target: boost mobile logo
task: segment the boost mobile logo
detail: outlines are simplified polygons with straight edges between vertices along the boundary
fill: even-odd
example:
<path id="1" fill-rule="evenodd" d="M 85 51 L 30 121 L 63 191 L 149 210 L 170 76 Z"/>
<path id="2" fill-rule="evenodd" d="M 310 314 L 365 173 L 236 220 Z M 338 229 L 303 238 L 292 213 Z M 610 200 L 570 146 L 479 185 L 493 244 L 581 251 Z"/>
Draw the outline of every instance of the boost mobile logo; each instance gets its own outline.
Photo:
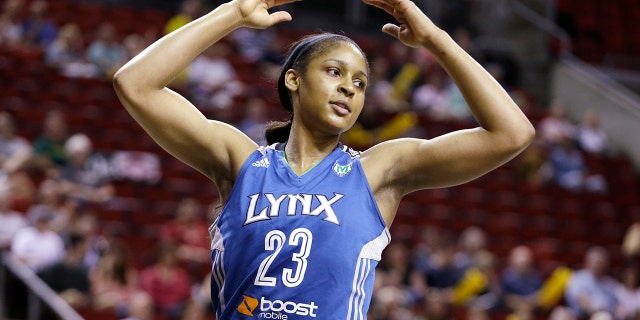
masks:
<path id="1" fill-rule="evenodd" d="M 273 300 L 273 301 L 261 297 L 260 301 L 250 296 L 243 295 L 244 299 L 236 310 L 242 314 L 253 317 L 255 309 L 260 305 L 258 318 L 287 320 L 292 315 L 317 317 L 316 311 L 318 307 L 315 302 L 305 303 L 298 303 L 290 301 Z"/>
<path id="2" fill-rule="evenodd" d="M 237 309 L 237 311 L 244 315 L 253 316 L 253 312 L 258 305 L 258 300 L 254 298 L 244 295 L 243 296 L 244 298 L 242 302 Z"/>

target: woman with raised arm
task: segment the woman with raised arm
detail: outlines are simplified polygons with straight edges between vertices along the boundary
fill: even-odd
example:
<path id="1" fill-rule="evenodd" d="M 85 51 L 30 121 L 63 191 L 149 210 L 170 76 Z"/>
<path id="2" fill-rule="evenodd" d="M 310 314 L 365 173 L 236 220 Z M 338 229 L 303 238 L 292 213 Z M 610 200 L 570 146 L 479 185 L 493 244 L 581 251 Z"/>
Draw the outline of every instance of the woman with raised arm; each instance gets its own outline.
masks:
<path id="1" fill-rule="evenodd" d="M 212 227 L 212 299 L 219 319 L 271 318 L 320 319 L 365 319 L 373 287 L 374 270 L 384 248 L 390 240 L 389 229 L 403 196 L 415 190 L 452 186 L 469 181 L 486 173 L 513 158 L 529 144 L 534 135 L 533 126 L 495 80 L 412 2 L 407 0 L 363 0 L 391 14 L 399 23 L 385 25 L 382 30 L 410 47 L 422 46 L 430 50 L 460 88 L 479 124 L 478 128 L 453 132 L 430 140 L 401 139 L 384 142 L 360 153 L 340 144 L 340 135 L 353 125 L 363 107 L 369 69 L 365 55 L 355 42 L 345 36 L 329 33 L 313 34 L 293 44 L 286 58 L 277 86 L 282 106 L 291 113 L 291 121 L 272 124 L 267 131 L 268 146 L 259 146 L 232 126 L 206 118 L 189 102 L 166 87 L 199 53 L 238 27 L 265 28 L 292 18 L 287 12 L 269 10 L 292 0 L 234 0 L 160 39 L 120 69 L 114 79 L 116 91 L 128 111 L 164 149 L 211 179 L 218 188 L 223 207 Z"/>

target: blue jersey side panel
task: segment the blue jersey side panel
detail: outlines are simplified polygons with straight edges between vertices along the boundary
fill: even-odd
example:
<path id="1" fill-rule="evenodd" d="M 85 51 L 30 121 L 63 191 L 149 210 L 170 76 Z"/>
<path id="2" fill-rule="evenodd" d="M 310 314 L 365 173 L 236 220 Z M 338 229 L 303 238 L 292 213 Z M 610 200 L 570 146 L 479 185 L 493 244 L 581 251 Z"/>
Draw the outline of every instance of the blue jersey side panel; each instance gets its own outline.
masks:
<path id="1" fill-rule="evenodd" d="M 260 148 L 249 157 L 243 166 L 229 198 L 222 212 L 212 227 L 214 235 L 212 242 L 212 299 L 219 319 L 365 319 L 373 286 L 374 272 L 382 251 L 391 239 L 378 209 L 360 163 L 359 155 L 341 144 L 321 162 L 302 176 L 297 176 L 285 162 L 280 145 Z"/>

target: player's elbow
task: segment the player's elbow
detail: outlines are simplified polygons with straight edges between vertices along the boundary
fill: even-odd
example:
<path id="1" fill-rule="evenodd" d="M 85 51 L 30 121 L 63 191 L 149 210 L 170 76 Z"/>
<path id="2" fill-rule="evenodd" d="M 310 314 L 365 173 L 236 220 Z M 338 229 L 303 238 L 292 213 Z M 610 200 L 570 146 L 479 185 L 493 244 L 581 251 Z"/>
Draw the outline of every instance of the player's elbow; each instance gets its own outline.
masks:
<path id="1" fill-rule="evenodd" d="M 135 81 L 133 81 L 131 74 L 126 68 L 127 67 L 122 67 L 115 73 L 112 80 L 114 88 L 119 95 L 124 94 L 133 86 Z"/>
<path id="2" fill-rule="evenodd" d="M 112 80 L 114 89 L 120 99 L 126 101 L 132 101 L 140 99 L 144 94 L 144 90 L 143 86 L 145 82 L 138 78 L 135 71 L 128 69 L 125 65 L 125 67 L 119 69 L 114 75 Z"/>
<path id="3" fill-rule="evenodd" d="M 522 139 L 521 143 L 523 148 L 526 147 L 533 142 L 534 138 L 535 140 L 536 132 L 535 128 L 530 122 L 526 122 L 528 123 L 523 127 L 521 135 L 522 135 Z"/>
<path id="4" fill-rule="evenodd" d="M 508 142 L 509 140 L 508 146 L 515 152 L 519 152 L 525 149 L 535 139 L 536 131 L 534 127 L 531 123 L 527 121 L 526 123 L 518 127 L 517 130 L 513 130 L 509 135 Z"/>

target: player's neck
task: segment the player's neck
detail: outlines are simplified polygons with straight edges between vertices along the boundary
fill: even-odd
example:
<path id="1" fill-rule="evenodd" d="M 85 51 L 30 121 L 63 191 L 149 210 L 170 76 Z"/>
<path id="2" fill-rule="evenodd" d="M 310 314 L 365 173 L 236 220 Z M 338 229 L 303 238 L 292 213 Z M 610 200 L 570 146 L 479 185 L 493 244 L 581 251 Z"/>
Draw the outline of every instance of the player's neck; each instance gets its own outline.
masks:
<path id="1" fill-rule="evenodd" d="M 338 143 L 338 138 L 326 139 L 306 139 L 296 138 L 296 135 L 291 135 L 289 140 L 286 144 L 284 150 L 285 158 L 294 172 L 301 176 L 324 159 L 329 154 L 334 150 Z"/>

